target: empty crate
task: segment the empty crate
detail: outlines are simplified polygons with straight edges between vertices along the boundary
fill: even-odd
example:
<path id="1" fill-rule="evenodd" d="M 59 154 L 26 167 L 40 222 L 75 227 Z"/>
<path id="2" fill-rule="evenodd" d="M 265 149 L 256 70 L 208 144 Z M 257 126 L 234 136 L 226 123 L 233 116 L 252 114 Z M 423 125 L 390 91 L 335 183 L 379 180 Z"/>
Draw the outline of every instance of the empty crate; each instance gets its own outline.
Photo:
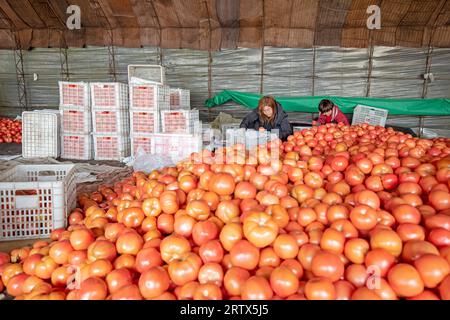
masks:
<path id="1" fill-rule="evenodd" d="M 89 107 L 70 107 L 60 106 L 61 122 L 61 130 L 63 133 L 80 134 L 87 134 L 91 132 L 92 127 L 91 112 Z"/>
<path id="2" fill-rule="evenodd" d="M 185 134 L 194 133 L 198 129 L 199 125 L 199 110 L 178 110 L 174 111 L 161 111 L 162 133 L 181 133 Z"/>
<path id="3" fill-rule="evenodd" d="M 1 205 L 0 216 L 0 240 L 8 240 L 42 238 L 48 238 L 52 230 L 66 226 L 67 214 L 76 206 L 76 188 L 74 168 L 73 164 L 47 164 L 43 165 L 19 165 L 6 170 L 0 174 L 0 201 Z"/>
<path id="4" fill-rule="evenodd" d="M 59 156 L 60 150 L 59 136 L 60 132 L 59 123 L 59 111 L 53 110 L 37 110 L 39 111 L 23 112 L 22 115 L 22 156 L 26 158 L 53 157 L 55 158 Z"/>
<path id="5" fill-rule="evenodd" d="M 160 120 L 159 113 L 155 111 L 148 111 L 130 110 L 130 117 L 131 133 L 154 133 L 159 132 L 160 128 Z"/>
<path id="6" fill-rule="evenodd" d="M 124 109 L 114 110 L 108 110 L 92 109 L 93 134 L 105 134 L 128 133 L 129 131 L 129 118 L 128 110 Z"/>
<path id="7" fill-rule="evenodd" d="M 113 109 L 128 108 L 128 85 L 123 83 L 115 82 L 101 82 L 99 83 L 90 83 L 91 100 L 93 109 L 100 108 L 112 110 Z"/>
<path id="8" fill-rule="evenodd" d="M 170 91 L 170 109 L 172 110 L 185 109 L 190 109 L 190 92 L 189 90 L 181 89 L 176 88 L 178 89 L 171 88 Z"/>
<path id="9" fill-rule="evenodd" d="M 128 65 L 128 82 L 129 84 L 146 82 L 147 81 L 155 82 L 161 84 L 165 84 L 165 67 L 158 65 Z"/>
<path id="10" fill-rule="evenodd" d="M 167 110 L 170 108 L 170 90 L 168 86 L 166 86 L 155 84 L 131 84 L 129 89 L 130 91 L 130 109 L 140 109 L 148 111 Z"/>
<path id="11" fill-rule="evenodd" d="M 128 135 L 115 134 L 107 135 L 99 135 L 95 134 L 93 137 L 94 149 L 94 160 L 114 160 L 121 161 L 126 157 L 130 156 L 130 139 Z"/>
<path id="12" fill-rule="evenodd" d="M 388 114 L 388 110 L 366 106 L 361 105 L 357 105 L 354 109 L 352 123 L 352 125 L 360 124 L 361 123 L 365 123 L 376 126 L 383 126 L 384 128 L 387 118 Z"/>
<path id="13" fill-rule="evenodd" d="M 66 134 L 62 134 L 61 139 L 61 158 L 68 159 L 84 160 L 88 160 L 92 159 L 92 141 L 91 143 L 92 137 L 89 135 L 80 135 Z"/>
<path id="14" fill-rule="evenodd" d="M 59 81 L 59 88 L 60 106 L 73 107 L 84 107 L 89 106 L 90 102 L 89 95 L 89 84 L 84 82 L 67 82 Z"/>

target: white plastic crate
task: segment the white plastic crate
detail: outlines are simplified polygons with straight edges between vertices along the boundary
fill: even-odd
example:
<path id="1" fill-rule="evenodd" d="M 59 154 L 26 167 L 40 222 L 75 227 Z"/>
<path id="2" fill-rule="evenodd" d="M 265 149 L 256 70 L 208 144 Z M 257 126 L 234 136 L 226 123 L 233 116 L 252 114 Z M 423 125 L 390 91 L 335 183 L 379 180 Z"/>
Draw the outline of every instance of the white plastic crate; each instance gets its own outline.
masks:
<path id="1" fill-rule="evenodd" d="M 46 164 L 44 165 L 19 165 L 11 168 L 0 174 L 0 241 L 8 240 L 42 238 L 47 238 L 54 229 L 66 227 L 67 216 L 76 204 L 76 188 L 74 168 L 75 164 Z"/>
<path id="2" fill-rule="evenodd" d="M 69 82 L 59 81 L 59 86 L 60 106 L 75 107 L 82 107 L 89 106 L 90 102 L 89 91 L 89 84 L 85 82 Z"/>
<path id="3" fill-rule="evenodd" d="M 158 65 L 128 65 L 128 84 L 148 82 L 153 82 L 161 84 L 165 84 L 165 67 Z"/>
<path id="4" fill-rule="evenodd" d="M 177 88 L 170 88 L 170 109 L 173 110 L 186 109 L 190 109 L 190 91 L 188 90 Z"/>
<path id="5" fill-rule="evenodd" d="M 170 110 L 170 87 L 157 84 L 130 84 L 129 90 L 130 98 L 130 109 L 137 109 L 151 111 L 166 110 Z"/>
<path id="6" fill-rule="evenodd" d="M 89 106 L 83 107 L 72 107 L 60 106 L 61 122 L 61 130 L 63 133 L 80 134 L 88 134 L 91 132 L 92 128 L 91 110 L 90 110 Z"/>
<path id="7" fill-rule="evenodd" d="M 199 127 L 199 110 L 178 110 L 170 111 L 163 110 L 165 111 L 161 111 L 161 115 L 162 133 L 179 133 L 184 134 L 195 133 L 201 130 Z"/>
<path id="8" fill-rule="evenodd" d="M 293 128 L 293 132 L 305 130 L 303 129 L 311 129 L 311 126 L 294 126 Z"/>
<path id="9" fill-rule="evenodd" d="M 92 109 L 93 134 L 108 134 L 129 133 L 130 129 L 129 119 L 129 115 L 128 110 L 124 109 L 114 110 L 106 110 Z"/>
<path id="10" fill-rule="evenodd" d="M 376 126 L 383 126 L 384 128 L 387 118 L 388 114 L 388 110 L 367 106 L 361 105 L 357 105 L 354 109 L 353 114 L 352 125 L 360 124 L 365 123 Z"/>
<path id="11" fill-rule="evenodd" d="M 140 148 L 143 152 L 147 154 L 152 154 L 152 142 L 153 138 L 151 134 L 132 134 L 131 137 L 131 154 L 132 156 L 136 156 Z"/>
<path id="12" fill-rule="evenodd" d="M 60 116 L 58 110 L 37 110 L 35 111 L 26 111 L 22 113 L 22 154 L 23 158 L 31 158 L 50 157 L 57 158 L 60 153 L 60 142 L 59 138 L 60 133 L 59 120 Z"/>
<path id="13" fill-rule="evenodd" d="M 83 135 L 63 134 L 61 137 L 61 158 L 68 159 L 84 160 L 88 160 L 92 159 L 92 135 Z"/>
<path id="14" fill-rule="evenodd" d="M 93 109 L 106 109 L 110 110 L 123 108 L 127 109 L 129 104 L 128 101 L 128 85 L 123 83 L 115 82 L 97 82 L 95 83 L 90 83 L 91 100 Z"/>
<path id="15" fill-rule="evenodd" d="M 222 138 L 225 139 L 226 139 L 226 131 L 229 129 L 239 129 L 240 125 L 240 123 L 226 123 L 221 125 L 220 129 L 222 133 Z"/>
<path id="16" fill-rule="evenodd" d="M 160 132 L 160 119 L 159 112 L 155 111 L 141 111 L 132 109 L 134 110 L 130 110 L 130 119 L 131 133 L 155 133 Z"/>
<path id="17" fill-rule="evenodd" d="M 200 152 L 202 149 L 202 135 L 180 134 L 163 134 L 162 133 L 149 135 L 153 138 L 152 143 L 152 154 L 158 154 L 167 155 L 171 157 L 172 161 L 177 162 L 185 159 L 195 152 Z"/>
<path id="18" fill-rule="evenodd" d="M 101 135 L 93 134 L 94 154 L 94 160 L 114 160 L 121 161 L 125 158 L 130 156 L 130 136 L 128 135 L 114 134 L 116 135 Z"/>

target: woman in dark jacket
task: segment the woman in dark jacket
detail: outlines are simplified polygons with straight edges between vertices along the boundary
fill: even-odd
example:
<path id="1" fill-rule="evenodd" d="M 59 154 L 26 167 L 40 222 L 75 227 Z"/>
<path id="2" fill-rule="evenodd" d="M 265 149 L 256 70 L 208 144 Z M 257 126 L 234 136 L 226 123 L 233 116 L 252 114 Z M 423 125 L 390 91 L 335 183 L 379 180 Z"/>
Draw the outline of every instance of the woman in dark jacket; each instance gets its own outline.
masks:
<path id="1" fill-rule="evenodd" d="M 258 130 L 262 128 L 269 130 L 277 129 L 279 132 L 279 138 L 282 140 L 286 140 L 289 135 L 292 135 L 292 128 L 289 122 L 287 113 L 283 110 L 282 106 L 272 97 L 266 96 L 259 100 L 258 107 L 250 112 L 243 120 L 240 125 L 241 128 L 251 129 Z"/>

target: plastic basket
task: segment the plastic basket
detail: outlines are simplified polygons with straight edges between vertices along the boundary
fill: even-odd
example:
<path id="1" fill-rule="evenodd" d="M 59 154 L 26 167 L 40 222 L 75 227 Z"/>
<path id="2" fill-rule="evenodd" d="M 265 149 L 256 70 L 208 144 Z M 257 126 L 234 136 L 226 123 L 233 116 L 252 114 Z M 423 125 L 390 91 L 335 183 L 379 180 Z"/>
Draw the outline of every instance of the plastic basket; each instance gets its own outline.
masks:
<path id="1" fill-rule="evenodd" d="M 70 107 L 60 106 L 61 122 L 61 130 L 63 133 L 78 134 L 88 134 L 91 132 L 92 128 L 91 112 L 89 107 Z"/>
<path id="2" fill-rule="evenodd" d="M 184 133 L 182 134 L 196 133 L 197 129 L 199 129 L 199 110 L 176 110 L 174 111 L 161 111 L 161 115 L 162 131 L 164 133 Z"/>
<path id="3" fill-rule="evenodd" d="M 85 82 L 68 82 L 60 81 L 59 86 L 60 106 L 82 107 L 89 106 L 90 102 L 89 93 L 89 84 Z"/>
<path id="4" fill-rule="evenodd" d="M 74 168 L 74 164 L 46 164 L 44 165 L 19 165 L 11 168 L 0 174 L 0 240 L 8 240 L 42 238 L 47 238 L 54 229 L 66 227 L 67 215 L 76 205 L 76 188 Z"/>
<path id="5" fill-rule="evenodd" d="M 152 143 L 152 153 L 166 155 L 170 156 L 175 163 L 179 161 L 183 160 L 190 156 L 194 152 L 200 152 L 202 148 L 202 135 L 180 134 L 159 134 L 155 134 L 149 135 L 153 138 Z"/>
<path id="6" fill-rule="evenodd" d="M 130 91 L 130 109 L 136 109 L 152 111 L 165 110 L 170 110 L 170 90 L 168 86 L 166 86 L 155 84 L 131 84 L 129 89 Z"/>
<path id="7" fill-rule="evenodd" d="M 239 129 L 240 125 L 240 123 L 226 123 L 221 125 L 220 129 L 222 133 L 222 138 L 225 139 L 226 139 L 226 131 L 229 129 Z"/>
<path id="8" fill-rule="evenodd" d="M 90 83 L 91 100 L 93 109 L 98 108 L 103 109 L 107 108 L 108 110 L 125 108 L 126 110 L 128 107 L 128 85 L 123 83 L 115 82 L 98 82 L 94 83 Z"/>
<path id="9" fill-rule="evenodd" d="M 140 83 L 144 82 L 149 81 L 161 84 L 165 84 L 165 67 L 158 65 L 128 65 L 128 84 L 136 83 Z"/>
<path id="10" fill-rule="evenodd" d="M 147 154 L 152 154 L 152 142 L 153 138 L 152 135 L 146 134 L 132 134 L 131 137 L 131 153 L 132 157 L 137 155 L 139 149 L 141 149 Z"/>
<path id="11" fill-rule="evenodd" d="M 129 133 L 130 130 L 129 125 L 129 115 L 127 109 L 113 110 L 104 110 L 92 109 L 93 134 L 108 134 Z"/>
<path id="12" fill-rule="evenodd" d="M 130 110 L 130 117 L 131 133 L 156 133 L 160 131 L 160 120 L 159 113 L 154 111 L 148 111 Z"/>
<path id="13" fill-rule="evenodd" d="M 305 130 L 303 129 L 311 129 L 311 126 L 294 126 L 293 128 L 293 132 Z"/>
<path id="14" fill-rule="evenodd" d="M 92 159 L 92 135 L 81 135 L 63 134 L 61 137 L 61 158 L 68 159 L 84 160 L 88 160 Z"/>
<path id="15" fill-rule="evenodd" d="M 354 110 L 353 113 L 352 125 L 360 124 L 365 123 L 376 126 L 385 126 L 388 114 L 388 110 L 366 106 L 361 105 L 357 105 Z"/>
<path id="16" fill-rule="evenodd" d="M 22 154 L 23 158 L 58 157 L 60 153 L 59 132 L 60 134 L 59 121 L 59 111 L 55 110 L 41 110 L 30 112 L 26 111 L 22 113 Z"/>
<path id="17" fill-rule="evenodd" d="M 130 156 L 130 137 L 127 135 L 115 134 L 117 135 L 99 135 L 95 134 L 93 137 L 94 149 L 94 160 L 114 160 L 121 161 L 125 158 Z"/>
<path id="18" fill-rule="evenodd" d="M 171 88 L 170 91 L 170 109 L 173 110 L 186 109 L 190 109 L 190 91 L 188 90 L 182 89 L 176 88 L 178 89 Z"/>

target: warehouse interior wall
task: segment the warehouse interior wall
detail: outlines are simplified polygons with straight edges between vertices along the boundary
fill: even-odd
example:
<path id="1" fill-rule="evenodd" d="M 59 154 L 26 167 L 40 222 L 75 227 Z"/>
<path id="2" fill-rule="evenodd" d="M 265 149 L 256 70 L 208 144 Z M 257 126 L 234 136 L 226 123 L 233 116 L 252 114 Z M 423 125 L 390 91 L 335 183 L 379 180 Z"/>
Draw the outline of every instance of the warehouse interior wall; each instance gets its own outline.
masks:
<path id="1" fill-rule="evenodd" d="M 134 48 L 114 47 L 116 81 L 127 82 L 127 64 L 162 64 L 166 70 L 166 79 L 169 86 L 190 89 L 192 107 L 199 108 L 202 121 L 212 121 L 219 112 L 233 112 L 233 116 L 240 118 L 249 111 L 232 103 L 211 109 L 204 108 L 204 101 L 225 89 L 285 96 L 331 95 L 357 97 L 414 98 L 429 98 L 450 97 L 450 48 L 415 48 L 374 46 L 373 50 L 366 48 L 346 48 L 321 46 L 312 48 L 287 48 L 265 47 L 261 49 L 243 48 L 215 51 L 184 49 L 164 49 L 153 47 Z M 59 48 L 38 48 L 23 51 L 23 63 L 28 110 L 59 107 L 58 81 L 64 78 L 61 61 L 62 55 Z M 69 81 L 112 81 L 113 77 L 110 71 L 108 47 L 103 47 L 67 48 L 67 69 Z M 0 116 L 17 116 L 23 111 L 19 105 L 16 70 L 13 50 L 0 50 Z M 422 118 L 397 116 L 388 118 L 388 124 L 411 127 L 423 126 L 427 128 L 448 129 L 449 117 Z M 311 121 L 311 114 L 301 113 L 291 113 L 290 119 L 300 121 Z M 430 72 L 434 75 L 434 82 L 425 81 L 422 74 Z"/>

